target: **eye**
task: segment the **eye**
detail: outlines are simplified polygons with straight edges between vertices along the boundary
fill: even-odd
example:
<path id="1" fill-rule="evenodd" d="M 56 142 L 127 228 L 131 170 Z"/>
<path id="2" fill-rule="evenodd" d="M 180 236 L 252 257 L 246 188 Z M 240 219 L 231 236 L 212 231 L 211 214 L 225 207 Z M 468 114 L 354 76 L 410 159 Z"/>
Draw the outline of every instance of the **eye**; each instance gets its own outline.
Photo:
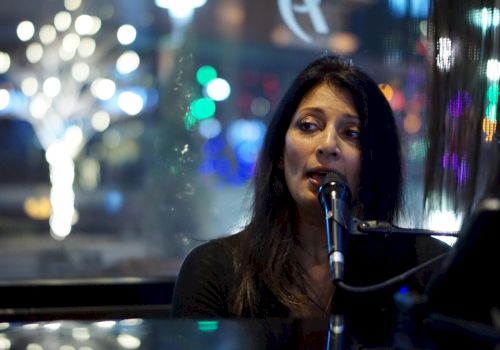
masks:
<path id="1" fill-rule="evenodd" d="M 360 136 L 360 131 L 358 127 L 354 127 L 353 125 L 353 127 L 349 127 L 345 128 L 343 134 L 349 139 L 355 140 L 359 140 Z"/>
<path id="2" fill-rule="evenodd" d="M 319 129 L 319 126 L 315 123 L 309 120 L 305 119 L 301 120 L 299 120 L 296 124 L 297 128 L 302 131 L 307 132 L 309 132 L 314 131 Z"/>

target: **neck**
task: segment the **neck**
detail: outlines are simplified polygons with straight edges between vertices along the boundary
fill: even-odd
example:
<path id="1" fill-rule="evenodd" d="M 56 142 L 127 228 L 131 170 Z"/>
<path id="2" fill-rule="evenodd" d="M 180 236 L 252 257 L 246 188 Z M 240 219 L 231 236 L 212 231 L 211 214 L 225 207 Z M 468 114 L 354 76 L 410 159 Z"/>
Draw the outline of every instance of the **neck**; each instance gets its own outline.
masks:
<path id="1" fill-rule="evenodd" d="M 304 260 L 314 264 L 324 263 L 327 259 L 327 245 L 324 221 L 316 211 L 313 215 L 305 215 L 298 212 L 296 225 L 297 231 L 297 237 L 300 245 L 298 248 L 298 256 L 300 260 L 304 261 Z M 303 250 L 305 254 L 301 254 L 299 250 Z M 308 259 L 305 255 L 309 255 Z"/>

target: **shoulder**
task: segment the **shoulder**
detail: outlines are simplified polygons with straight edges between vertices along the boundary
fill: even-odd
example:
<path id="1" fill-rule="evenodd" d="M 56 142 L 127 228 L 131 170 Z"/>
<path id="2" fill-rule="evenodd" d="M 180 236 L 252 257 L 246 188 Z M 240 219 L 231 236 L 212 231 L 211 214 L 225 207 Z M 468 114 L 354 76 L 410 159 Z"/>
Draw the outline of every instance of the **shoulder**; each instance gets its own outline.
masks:
<path id="1" fill-rule="evenodd" d="M 204 265 L 211 265 L 220 263 L 225 264 L 232 260 L 241 240 L 240 234 L 229 236 L 208 241 L 201 244 L 195 247 L 189 252 L 184 260 L 181 270 L 184 268 L 194 263 Z"/>
<path id="2" fill-rule="evenodd" d="M 239 236 L 235 235 L 203 243 L 192 249 L 185 258 L 178 275 L 174 291 L 172 306 L 172 315 L 176 317 L 229 317 L 228 303 L 230 290 L 232 286 L 234 277 L 234 255 L 240 240 Z"/>

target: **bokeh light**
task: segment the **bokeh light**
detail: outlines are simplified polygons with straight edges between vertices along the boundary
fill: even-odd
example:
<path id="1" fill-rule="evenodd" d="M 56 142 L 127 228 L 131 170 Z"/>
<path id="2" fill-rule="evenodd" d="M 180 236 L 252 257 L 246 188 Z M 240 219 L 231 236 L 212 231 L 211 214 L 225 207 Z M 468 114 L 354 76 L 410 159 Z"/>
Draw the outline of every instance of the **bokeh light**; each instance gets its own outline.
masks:
<path id="1" fill-rule="evenodd" d="M 221 101 L 225 100 L 230 96 L 231 92 L 231 88 L 229 83 L 225 79 L 217 78 L 212 80 L 207 84 L 206 89 L 206 93 L 208 97 L 215 101 Z"/>
<path id="2" fill-rule="evenodd" d="M 207 65 L 206 65 L 199 68 L 196 73 L 196 78 L 199 83 L 204 86 L 214 79 L 217 78 L 217 72 L 215 68 L 211 66 Z"/>
<path id="3" fill-rule="evenodd" d="M 31 39 L 33 37 L 35 30 L 33 23 L 29 21 L 23 21 L 18 24 L 16 32 L 18 37 L 21 41 L 27 41 Z"/>

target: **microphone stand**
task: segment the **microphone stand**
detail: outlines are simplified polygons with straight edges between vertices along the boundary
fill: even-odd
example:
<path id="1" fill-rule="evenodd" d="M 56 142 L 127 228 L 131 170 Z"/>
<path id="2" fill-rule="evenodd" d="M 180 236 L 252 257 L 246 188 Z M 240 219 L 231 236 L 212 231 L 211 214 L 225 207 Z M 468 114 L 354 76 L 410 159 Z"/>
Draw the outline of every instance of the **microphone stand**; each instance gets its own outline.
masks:
<path id="1" fill-rule="evenodd" d="M 391 235 L 395 234 L 400 235 L 429 236 L 445 236 L 458 237 L 459 232 L 448 232 L 434 231 L 426 229 L 403 228 L 394 225 L 388 222 L 383 221 L 371 220 L 364 221 L 353 218 L 349 230 L 349 234 L 360 235 L 374 234 Z"/>

